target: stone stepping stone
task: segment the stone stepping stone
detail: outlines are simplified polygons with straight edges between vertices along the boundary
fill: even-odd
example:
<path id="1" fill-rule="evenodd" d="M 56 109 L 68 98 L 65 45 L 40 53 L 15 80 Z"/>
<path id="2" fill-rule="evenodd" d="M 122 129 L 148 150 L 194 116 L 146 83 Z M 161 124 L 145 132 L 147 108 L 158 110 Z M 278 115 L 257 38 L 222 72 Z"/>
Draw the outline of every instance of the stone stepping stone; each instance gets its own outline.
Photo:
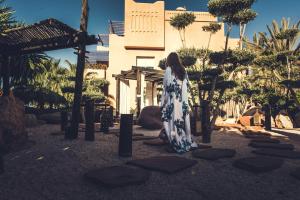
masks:
<path id="1" fill-rule="evenodd" d="M 251 139 L 271 139 L 271 137 L 270 136 L 258 135 L 244 135 L 246 138 Z"/>
<path id="2" fill-rule="evenodd" d="M 300 180 L 300 168 L 297 168 L 297 169 L 292 172 L 291 171 L 291 176 L 295 177 L 296 179 Z"/>
<path id="3" fill-rule="evenodd" d="M 151 140 L 148 140 L 143 142 L 143 144 L 151 146 L 163 146 L 168 144 L 168 142 L 166 142 L 159 138 Z"/>
<path id="4" fill-rule="evenodd" d="M 253 142 L 254 143 L 270 143 L 279 144 L 280 142 L 280 140 L 276 139 L 268 138 L 262 139 L 256 138 L 258 139 L 253 139 L 252 138 L 251 143 Z"/>
<path id="5" fill-rule="evenodd" d="M 144 168 L 145 169 L 157 171 L 169 174 L 172 174 L 183 170 L 193 166 L 193 165 L 198 164 L 196 160 L 189 159 L 181 157 L 173 156 L 159 156 L 157 157 L 153 157 L 142 159 L 130 161 L 126 163 L 128 164 Z"/>
<path id="6" fill-rule="evenodd" d="M 223 158 L 230 158 L 235 156 L 236 152 L 234 149 L 228 149 L 214 148 L 210 148 L 212 149 L 200 150 L 199 149 L 192 152 L 193 157 L 209 160 L 215 160 Z"/>
<path id="7" fill-rule="evenodd" d="M 198 147 L 194 150 L 201 149 L 210 149 L 213 147 L 210 145 L 202 144 L 198 144 Z"/>
<path id="8" fill-rule="evenodd" d="M 251 157 L 247 158 L 243 158 L 236 160 L 233 164 L 234 167 L 256 173 L 260 173 L 267 172 L 280 168 L 283 165 L 284 161 L 284 160 L 279 158 L 263 157 Z"/>
<path id="9" fill-rule="evenodd" d="M 257 149 L 252 151 L 253 153 L 261 155 L 271 156 L 287 158 L 294 159 L 300 159 L 300 153 L 299 151 L 283 150 L 274 149 L 268 148 L 270 149 Z"/>
<path id="10" fill-rule="evenodd" d="M 149 140 L 157 139 L 160 137 L 156 136 L 133 136 L 132 139 L 134 141 Z"/>
<path id="11" fill-rule="evenodd" d="M 120 187 L 124 186 L 133 185 L 139 185 L 145 183 L 150 177 L 151 173 L 148 171 L 142 169 L 132 168 L 124 166 L 112 166 L 114 167 L 109 167 L 98 169 L 92 170 L 88 172 L 84 175 L 86 179 L 98 185 L 110 188 Z"/>
<path id="12" fill-rule="evenodd" d="M 250 141 L 249 146 L 256 148 L 269 148 L 283 150 L 293 150 L 294 148 L 295 147 L 291 144 L 283 144 L 269 143 L 255 142 L 251 142 Z"/>
<path id="13" fill-rule="evenodd" d="M 257 131 L 246 130 L 248 131 L 242 131 L 243 135 L 247 136 L 245 137 L 250 136 L 250 137 L 253 136 L 267 136 L 265 137 L 270 136 L 272 135 L 269 133 Z"/>
<path id="14" fill-rule="evenodd" d="M 136 133 L 135 133 L 131 136 L 134 137 L 140 137 L 144 136 L 144 134 Z M 116 136 L 119 137 L 120 135 L 119 131 L 118 133 L 117 131 Z"/>

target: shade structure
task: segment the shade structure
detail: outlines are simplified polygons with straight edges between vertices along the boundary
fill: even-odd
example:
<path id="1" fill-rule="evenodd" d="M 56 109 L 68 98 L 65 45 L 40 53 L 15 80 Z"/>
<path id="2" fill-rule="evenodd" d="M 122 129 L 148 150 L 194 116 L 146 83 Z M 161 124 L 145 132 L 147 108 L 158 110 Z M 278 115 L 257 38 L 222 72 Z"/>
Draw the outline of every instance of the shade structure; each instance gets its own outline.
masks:
<path id="1" fill-rule="evenodd" d="M 22 27 L 11 30 L 0 36 L 0 55 L 12 56 L 43 52 L 46 51 L 77 47 L 80 44 L 81 32 L 76 30 L 61 22 L 53 18 L 41 21 L 32 25 Z M 88 35 L 86 45 L 98 44 L 98 39 L 94 36 Z"/>

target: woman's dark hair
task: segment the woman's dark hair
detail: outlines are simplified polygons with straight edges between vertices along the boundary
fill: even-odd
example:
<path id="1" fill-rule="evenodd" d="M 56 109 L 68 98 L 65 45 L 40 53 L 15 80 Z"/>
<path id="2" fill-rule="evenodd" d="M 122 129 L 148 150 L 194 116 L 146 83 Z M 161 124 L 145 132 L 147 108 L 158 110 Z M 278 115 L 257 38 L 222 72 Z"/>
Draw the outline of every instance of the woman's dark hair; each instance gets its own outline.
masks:
<path id="1" fill-rule="evenodd" d="M 185 77 L 186 73 L 186 71 L 183 65 L 181 64 L 178 54 L 174 52 L 173 52 L 168 55 L 166 64 L 171 67 L 172 71 L 178 79 L 182 80 L 183 81 Z"/>

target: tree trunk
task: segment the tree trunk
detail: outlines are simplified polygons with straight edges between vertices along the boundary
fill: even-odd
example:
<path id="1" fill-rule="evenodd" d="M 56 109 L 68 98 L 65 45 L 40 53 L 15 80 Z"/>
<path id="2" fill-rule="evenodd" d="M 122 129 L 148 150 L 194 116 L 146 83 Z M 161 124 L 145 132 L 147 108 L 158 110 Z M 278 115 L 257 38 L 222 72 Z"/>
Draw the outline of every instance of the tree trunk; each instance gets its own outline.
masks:
<path id="1" fill-rule="evenodd" d="M 80 33 L 79 38 L 80 42 L 78 55 L 77 62 L 76 74 L 75 87 L 74 101 L 73 103 L 72 116 L 70 134 L 71 139 L 76 139 L 78 136 L 78 129 L 80 118 L 80 107 L 82 95 L 83 75 L 85 65 L 86 41 L 87 36 L 88 14 L 88 0 L 82 0 L 82 10 L 80 28 Z"/>
<path id="2" fill-rule="evenodd" d="M 2 66 L 2 70 L 3 84 L 3 96 L 9 96 L 10 85 L 9 80 L 10 75 L 9 62 L 9 58 L 8 56 L 4 56 L 4 61 Z"/>

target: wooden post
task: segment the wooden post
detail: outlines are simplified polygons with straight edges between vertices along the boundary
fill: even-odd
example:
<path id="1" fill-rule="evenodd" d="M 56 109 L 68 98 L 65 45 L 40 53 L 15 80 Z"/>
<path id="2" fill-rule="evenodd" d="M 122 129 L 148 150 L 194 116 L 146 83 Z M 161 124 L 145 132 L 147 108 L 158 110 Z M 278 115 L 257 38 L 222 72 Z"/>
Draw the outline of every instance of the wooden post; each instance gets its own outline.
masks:
<path id="1" fill-rule="evenodd" d="M 120 123 L 120 127 L 119 146 L 119 156 L 124 157 L 131 157 L 132 155 L 132 141 L 133 123 L 133 115 L 131 114 L 122 114 L 121 117 Z"/>
<path id="2" fill-rule="evenodd" d="M 10 85 L 9 80 L 10 75 L 9 62 L 9 58 L 8 56 L 4 56 L 3 59 L 4 60 L 3 63 L 2 68 L 3 84 L 3 96 L 9 96 Z"/>
<path id="3" fill-rule="evenodd" d="M 141 86 L 142 88 L 141 79 L 141 71 L 139 70 L 138 69 L 136 73 L 137 75 L 137 93 L 136 91 L 137 95 L 136 94 L 137 102 L 137 118 L 140 114 L 141 110 L 141 88 L 142 90 Z"/>
<path id="4" fill-rule="evenodd" d="M 116 117 L 119 118 L 120 112 L 120 79 L 118 78 L 116 78 Z"/>
<path id="5" fill-rule="evenodd" d="M 94 121 L 94 114 L 95 116 L 94 109 L 94 101 L 92 100 L 88 100 L 86 101 L 85 110 L 86 121 L 85 136 L 85 140 L 88 141 L 94 141 L 95 139 Z"/>
<path id="6" fill-rule="evenodd" d="M 65 131 L 67 126 L 68 126 L 68 112 L 66 110 L 62 110 L 64 111 L 61 111 L 61 131 Z"/>
<path id="7" fill-rule="evenodd" d="M 209 102 L 205 100 L 204 100 L 200 103 L 202 103 L 202 109 L 201 118 L 202 136 L 202 142 L 205 143 L 209 143 L 211 142 L 211 138 L 210 121 L 210 113 Z"/>
<path id="8" fill-rule="evenodd" d="M 82 95 L 83 75 L 85 63 L 86 43 L 87 36 L 88 14 L 88 0 L 82 0 L 82 11 L 80 27 L 80 35 L 78 36 L 80 41 L 78 56 L 77 61 L 76 75 L 74 99 L 72 111 L 72 117 L 70 130 L 70 139 L 76 139 L 78 136 L 78 129 L 80 118 L 80 107 Z"/>
<path id="9" fill-rule="evenodd" d="M 265 128 L 267 131 L 271 131 L 272 130 L 271 123 L 271 108 L 269 104 L 267 104 L 264 106 L 265 116 Z"/>

